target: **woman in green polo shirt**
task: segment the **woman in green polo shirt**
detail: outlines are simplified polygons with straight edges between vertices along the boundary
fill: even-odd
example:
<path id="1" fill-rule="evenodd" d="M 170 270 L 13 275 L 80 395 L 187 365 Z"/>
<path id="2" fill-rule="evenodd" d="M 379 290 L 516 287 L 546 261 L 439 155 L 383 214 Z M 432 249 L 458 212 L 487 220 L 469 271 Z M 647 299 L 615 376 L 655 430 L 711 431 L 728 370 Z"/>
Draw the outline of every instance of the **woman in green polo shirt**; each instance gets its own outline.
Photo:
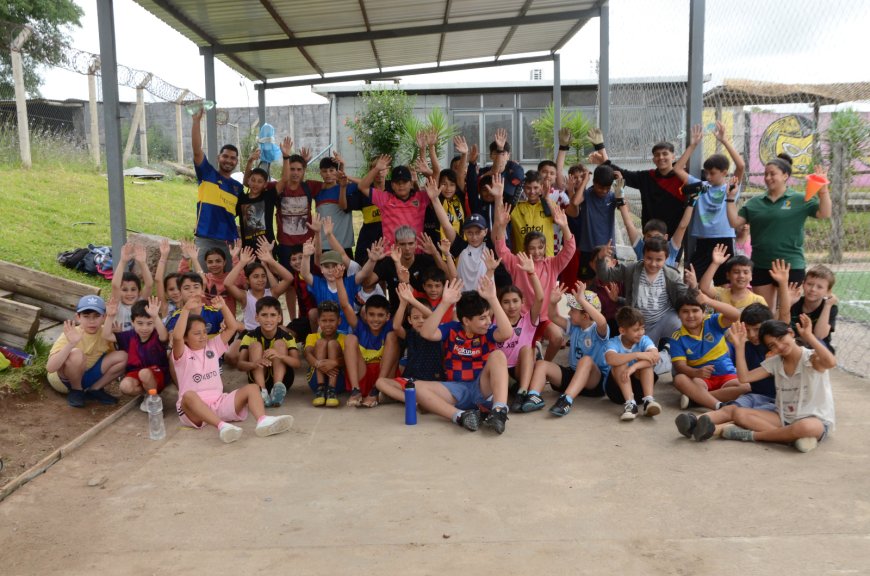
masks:
<path id="1" fill-rule="evenodd" d="M 827 219 L 831 217 L 832 207 L 827 185 L 815 196 L 806 201 L 803 194 L 788 187 L 787 183 L 792 171 L 792 161 L 788 155 L 782 154 L 765 165 L 764 180 L 767 190 L 766 194 L 752 198 L 738 210 L 735 201 L 736 191 L 729 191 L 726 201 L 729 223 L 736 229 L 745 224 L 750 224 L 752 230 L 753 290 L 764 298 L 772 309 L 776 309 L 776 286 L 769 274 L 774 260 L 783 259 L 791 265 L 789 282 L 799 282 L 803 280 L 806 267 L 804 252 L 804 227 L 807 217 Z M 816 166 L 817 174 L 825 175 L 826 171 L 822 166 Z"/>

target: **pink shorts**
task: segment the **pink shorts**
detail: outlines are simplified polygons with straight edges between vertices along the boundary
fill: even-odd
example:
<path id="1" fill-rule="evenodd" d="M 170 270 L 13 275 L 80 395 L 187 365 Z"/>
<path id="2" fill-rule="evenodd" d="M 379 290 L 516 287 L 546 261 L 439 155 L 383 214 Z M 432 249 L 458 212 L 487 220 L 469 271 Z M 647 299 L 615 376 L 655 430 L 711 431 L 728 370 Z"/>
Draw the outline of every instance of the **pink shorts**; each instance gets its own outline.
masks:
<path id="1" fill-rule="evenodd" d="M 248 411 L 246 406 L 242 408 L 241 413 L 236 414 L 234 402 L 236 391 L 228 393 L 222 393 L 216 396 L 200 397 L 221 421 L 227 422 L 242 421 L 246 419 Z M 182 425 L 198 429 L 206 426 L 205 421 L 198 425 L 192 422 L 183 411 L 180 399 L 177 405 L 177 412 L 181 421 Z"/>

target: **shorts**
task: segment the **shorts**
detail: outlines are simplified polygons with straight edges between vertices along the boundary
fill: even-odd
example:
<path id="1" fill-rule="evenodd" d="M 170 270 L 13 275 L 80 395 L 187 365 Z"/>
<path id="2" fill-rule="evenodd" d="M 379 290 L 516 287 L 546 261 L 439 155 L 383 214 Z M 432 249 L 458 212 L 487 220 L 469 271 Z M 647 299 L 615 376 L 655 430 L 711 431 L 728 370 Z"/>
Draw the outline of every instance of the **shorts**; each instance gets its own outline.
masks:
<path id="1" fill-rule="evenodd" d="M 217 416 L 221 421 L 228 422 L 242 421 L 246 419 L 248 411 L 247 407 L 243 407 L 240 413 L 236 413 L 234 403 L 235 397 L 237 390 L 229 393 L 222 393 L 217 395 L 199 396 L 206 404 Z M 182 425 L 198 429 L 203 428 L 206 424 L 204 422 L 199 425 L 194 424 L 183 411 L 180 398 L 176 407 Z"/>
<path id="2" fill-rule="evenodd" d="M 165 371 L 158 366 L 154 365 L 143 368 L 151 371 L 155 379 L 157 392 L 161 392 L 165 387 Z M 142 369 L 130 370 L 125 374 L 125 378 L 132 378 L 141 384 L 141 380 L 139 378 L 139 373 Z"/>
<path id="3" fill-rule="evenodd" d="M 739 407 L 767 411 L 776 412 L 778 411 L 776 406 L 775 399 L 762 394 L 752 393 L 748 393 L 740 396 L 735 400 L 725 403 L 725 405 L 731 405 Z"/>
<path id="4" fill-rule="evenodd" d="M 611 372 L 606 379 L 605 388 L 605 392 L 608 398 L 613 402 L 617 404 L 624 404 L 627 400 L 623 395 Z M 641 405 L 643 396 L 642 386 L 639 379 L 633 375 L 630 377 L 632 388 L 633 396 L 636 403 Z M 654 385 L 658 378 L 658 375 L 654 374 Z"/>
<path id="5" fill-rule="evenodd" d="M 546 330 L 552 322 L 549 319 L 545 320 L 541 319 L 536 329 L 535 334 L 533 340 L 534 343 L 541 341 Z"/>
<path id="6" fill-rule="evenodd" d="M 809 418 L 816 418 L 821 422 L 823 426 L 823 430 L 822 434 L 818 438 L 818 442 L 822 442 L 828 435 L 830 431 L 832 425 L 830 423 L 823 420 L 815 416 L 805 416 L 807 417 L 800 418 L 790 421 L 784 421 L 785 425 L 791 425 L 801 420 Z"/>
<path id="7" fill-rule="evenodd" d="M 752 283 L 753 286 L 762 286 L 775 284 L 770 275 L 770 269 L 764 269 L 757 266 L 753 268 Z M 791 268 L 789 272 L 789 283 L 798 283 L 803 282 L 805 275 L 805 269 L 799 269 Z"/>
<path id="8" fill-rule="evenodd" d="M 375 384 L 379 376 L 381 366 L 379 361 L 376 363 L 367 363 L 365 371 L 360 377 L 359 388 L 363 396 L 369 395 L 372 391 L 376 391 Z"/>
<path id="9" fill-rule="evenodd" d="M 560 393 L 564 393 L 575 374 L 575 370 L 569 367 L 559 366 L 561 373 L 561 385 L 555 385 L 550 383 L 552 389 Z M 606 378 L 603 374 L 595 388 L 584 388 L 579 392 L 578 396 L 591 397 L 601 397 L 605 395 L 605 388 Z"/>
<path id="10" fill-rule="evenodd" d="M 711 392 L 721 389 L 725 384 L 731 381 L 738 380 L 737 374 L 725 374 L 723 375 L 713 375 L 703 380 L 707 386 L 707 390 Z"/>
<path id="11" fill-rule="evenodd" d="M 92 367 L 87 369 L 82 376 L 81 384 L 83 390 L 87 390 L 89 388 L 101 378 L 103 374 L 102 369 L 102 362 L 105 355 L 102 355 Z M 68 379 L 61 376 L 59 372 L 48 373 L 48 379 L 56 378 L 67 390 L 71 389 L 71 384 Z"/>
<path id="12" fill-rule="evenodd" d="M 473 381 L 469 382 L 453 381 L 443 382 L 442 385 L 449 391 L 456 401 L 454 405 L 457 409 L 464 410 L 473 409 L 490 402 L 492 397 L 484 397 L 480 389 L 480 375 Z"/>

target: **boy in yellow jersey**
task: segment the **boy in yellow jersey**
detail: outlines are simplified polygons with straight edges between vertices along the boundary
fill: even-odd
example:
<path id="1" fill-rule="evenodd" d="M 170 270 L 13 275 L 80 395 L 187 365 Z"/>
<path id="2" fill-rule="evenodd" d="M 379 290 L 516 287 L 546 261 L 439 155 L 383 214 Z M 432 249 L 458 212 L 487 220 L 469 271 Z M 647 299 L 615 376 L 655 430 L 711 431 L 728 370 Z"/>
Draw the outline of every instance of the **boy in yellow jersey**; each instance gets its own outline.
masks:
<path id="1" fill-rule="evenodd" d="M 511 214 L 511 235 L 515 253 L 521 251 L 523 240 L 529 232 L 539 232 L 543 234 L 546 240 L 546 256 L 554 256 L 554 227 L 552 215 L 546 202 L 542 201 L 543 190 L 541 177 L 539 172 L 531 170 L 526 173 L 523 188 L 526 200 L 516 204 Z"/>

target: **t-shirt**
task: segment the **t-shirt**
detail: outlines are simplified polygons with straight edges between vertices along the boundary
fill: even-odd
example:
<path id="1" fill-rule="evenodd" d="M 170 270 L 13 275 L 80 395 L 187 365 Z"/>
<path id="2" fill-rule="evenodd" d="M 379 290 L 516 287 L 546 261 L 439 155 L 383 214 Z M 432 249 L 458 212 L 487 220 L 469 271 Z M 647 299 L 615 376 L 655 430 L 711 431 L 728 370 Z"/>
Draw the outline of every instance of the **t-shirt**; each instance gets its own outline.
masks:
<path id="1" fill-rule="evenodd" d="M 375 273 L 378 277 L 379 281 L 385 282 L 389 295 L 389 300 L 391 304 L 391 312 L 395 312 L 398 307 L 400 301 L 397 293 L 397 288 L 400 282 L 394 261 L 390 257 L 386 257 L 375 265 Z M 414 290 L 419 291 L 423 291 L 422 273 L 428 269 L 436 266 L 434 259 L 427 254 L 419 254 L 415 256 L 414 261 L 409 268 L 409 283 Z"/>
<path id="2" fill-rule="evenodd" d="M 554 226 L 552 216 L 546 214 L 543 202 L 533 204 L 526 202 L 519 202 L 514 208 L 511 214 L 511 227 L 514 252 L 524 251 L 524 239 L 527 234 L 534 231 L 543 233 L 546 241 L 546 253 L 548 257 L 554 255 Z"/>
<path id="3" fill-rule="evenodd" d="M 114 323 L 120 326 L 121 331 L 124 331 L 132 329 L 132 305 L 121 303 L 119 303 L 117 312 L 114 321 Z"/>
<path id="4" fill-rule="evenodd" d="M 239 220 L 240 233 L 243 245 L 256 250 L 258 237 L 264 236 L 270 242 L 274 242 L 275 238 L 274 228 L 275 210 L 277 202 L 277 196 L 274 182 L 270 182 L 259 196 L 253 197 L 246 193 L 240 194 L 237 205 L 237 213 Z"/>
<path id="5" fill-rule="evenodd" d="M 497 347 L 503 351 L 507 359 L 508 368 L 516 366 L 521 348 L 532 346 L 536 329 L 538 324 L 532 322 L 530 313 L 523 313 L 516 325 L 512 327 L 513 331 L 512 336 L 503 342 L 497 343 Z"/>
<path id="6" fill-rule="evenodd" d="M 248 330 L 242 338 L 240 342 L 240 350 L 248 349 L 255 341 L 260 343 L 264 351 L 270 349 L 276 341 L 282 340 L 286 343 L 288 351 L 294 349 L 298 346 L 295 340 L 283 327 L 277 327 L 274 335 L 270 337 L 263 334 L 262 330 L 259 326 L 252 330 Z"/>
<path id="7" fill-rule="evenodd" d="M 442 379 L 443 368 L 442 349 L 442 343 L 428 340 L 424 338 L 415 329 L 408 327 L 406 331 L 407 362 L 402 376 L 406 378 L 414 378 L 418 380 L 438 381 Z"/>
<path id="8" fill-rule="evenodd" d="M 797 327 L 799 323 L 799 318 L 802 313 L 805 299 L 802 295 L 791 307 L 790 312 L 791 317 L 790 322 L 791 327 L 795 334 L 797 340 L 800 345 L 806 345 L 798 335 Z M 834 350 L 831 344 L 831 337 L 836 327 L 836 321 L 838 313 L 838 305 L 832 305 L 829 314 L 829 321 L 830 331 L 827 337 L 820 339 L 830 350 Z M 824 307 L 824 301 L 822 301 L 813 311 L 807 314 L 811 321 L 813 329 L 815 328 Z"/>
<path id="9" fill-rule="evenodd" d="M 277 237 L 279 244 L 288 246 L 301 245 L 314 235 L 307 225 L 311 222 L 311 197 L 320 193 L 323 182 L 315 181 L 304 181 L 297 189 L 283 188 L 278 197 L 278 205 L 277 220 L 278 224 Z"/>
<path id="10" fill-rule="evenodd" d="M 578 231 L 578 248 L 583 253 L 591 253 L 595 247 L 603 245 L 614 240 L 615 221 L 614 216 L 616 208 L 615 194 L 610 190 L 604 197 L 597 196 L 593 186 L 589 186 L 584 193 L 584 200 L 580 207 L 580 212 L 575 225 Z"/>
<path id="11" fill-rule="evenodd" d="M 713 376 L 736 374 L 736 370 L 731 358 L 725 337 L 726 327 L 722 324 L 727 320 L 719 313 L 708 316 L 703 322 L 701 334 L 697 336 L 690 334 L 684 326 L 672 334 L 670 341 L 670 353 L 672 362 L 683 361 L 690 367 L 697 368 L 709 365 L 713 366 Z"/>
<path id="12" fill-rule="evenodd" d="M 208 306 L 203 306 L 198 315 L 205 319 L 207 334 L 212 335 L 219 333 L 221 324 L 224 320 L 222 312 L 215 308 Z M 182 310 L 178 308 L 169 318 L 167 325 L 167 330 L 171 332 L 174 329 Z"/>
<path id="13" fill-rule="evenodd" d="M 716 295 L 716 299 L 721 302 L 731 305 L 741 311 L 751 304 L 756 303 L 767 305 L 766 299 L 750 290 L 741 298 L 736 300 L 733 297 L 729 287 L 725 286 L 718 286 L 714 288 Z"/>
<path id="14" fill-rule="evenodd" d="M 321 218 L 331 217 L 334 226 L 333 234 L 341 245 L 345 248 L 352 248 L 354 244 L 354 236 L 352 212 L 350 208 L 343 210 L 339 205 L 340 185 L 337 184 L 328 188 L 323 188 L 314 197 L 316 209 Z M 348 183 L 345 196 L 349 199 L 359 192 L 355 183 Z M 329 246 L 326 233 L 321 231 L 322 246 Z"/>
<path id="15" fill-rule="evenodd" d="M 605 351 L 605 358 L 608 352 L 614 352 L 620 354 L 626 354 L 640 352 L 644 352 L 652 349 L 656 349 L 655 345 L 647 335 L 643 335 L 638 343 L 627 349 L 622 340 L 621 334 L 607 340 Z M 630 366 L 634 364 L 637 360 L 630 360 L 627 365 Z"/>
<path id="16" fill-rule="evenodd" d="M 461 322 L 451 322 L 439 325 L 442 336 L 442 346 L 445 380 L 453 382 L 471 382 L 475 380 L 483 369 L 490 353 L 498 347 L 493 335 L 498 327 L 494 324 L 487 330 L 486 334 L 467 336 Z"/>
<path id="17" fill-rule="evenodd" d="M 770 269 L 774 259 L 784 259 L 795 269 L 806 269 L 804 253 L 805 223 L 807 217 L 814 217 L 819 209 L 819 200 L 816 196 L 805 202 L 803 194 L 789 189 L 773 203 L 768 195 L 756 196 L 745 203 L 739 210 L 738 214 L 752 226 L 752 252 L 754 264 L 761 269 Z"/>
<path id="18" fill-rule="evenodd" d="M 735 238 L 735 232 L 728 221 L 725 201 L 729 184 L 714 186 L 704 180 L 700 194 L 696 198 L 693 214 L 689 229 L 691 236 L 702 238 Z M 690 175 L 687 183 L 691 184 L 701 182 L 700 180 Z"/>
<path id="19" fill-rule="evenodd" d="M 313 275 L 313 282 L 310 291 L 318 305 L 325 301 L 339 302 L 338 298 L 337 289 L 330 288 L 327 281 L 321 276 L 317 275 Z M 359 288 L 354 276 L 346 276 L 343 280 L 349 301 L 353 301 Z M 346 318 L 343 309 L 340 313 L 341 321 L 338 330 L 343 333 L 349 333 L 351 328 Z"/>
<path id="20" fill-rule="evenodd" d="M 831 385 L 828 370 L 819 372 L 814 369 L 810 360 L 815 351 L 802 347 L 802 356 L 791 376 L 786 375 L 781 356 L 775 355 L 763 361 L 761 366 L 775 377 L 776 389 L 776 402 L 782 423 L 787 425 L 803 418 L 814 416 L 826 423 L 832 432 L 835 422 L 834 405 Z"/>
<path id="21" fill-rule="evenodd" d="M 222 176 L 208 161 L 204 155 L 202 162 L 194 167 L 199 184 L 197 202 L 197 215 L 194 233 L 198 237 L 229 241 L 234 241 L 238 236 L 235 220 L 236 214 L 236 205 L 239 197 L 243 192 L 243 185 L 232 178 Z"/>
<path id="22" fill-rule="evenodd" d="M 643 315 L 646 325 L 653 325 L 660 319 L 671 306 L 669 302 L 666 287 L 665 274 L 664 270 L 660 270 L 654 279 L 649 278 L 645 269 L 641 271 L 639 281 L 638 294 L 636 295 L 637 307 Z"/>
<path id="23" fill-rule="evenodd" d="M 359 313 L 366 301 L 372 296 L 377 295 L 386 296 L 380 284 L 375 284 L 371 291 L 366 291 L 361 284 L 356 295 L 352 302 L 353 307 L 356 313 Z"/>
<path id="24" fill-rule="evenodd" d="M 477 247 L 471 247 L 463 237 L 458 235 L 454 240 L 451 246 L 451 254 L 457 258 L 457 262 L 456 266 L 458 278 L 463 280 L 463 290 L 477 290 L 480 278 L 486 275 L 486 265 L 483 259 L 483 252 L 487 247 L 487 243 L 483 243 Z"/>
<path id="25" fill-rule="evenodd" d="M 384 353 L 384 349 L 387 336 L 393 329 L 392 322 L 387 322 L 382 328 L 379 334 L 374 334 L 366 323 L 360 318 L 353 332 L 358 339 L 360 352 L 363 359 L 367 364 L 380 363 Z"/>
<path id="26" fill-rule="evenodd" d="M 597 325 L 593 322 L 590 326 L 584 329 L 577 325 L 570 324 L 568 334 L 570 343 L 569 366 L 572 370 L 576 370 L 578 360 L 585 356 L 590 356 L 605 380 L 611 369 L 610 365 L 606 362 L 605 355 L 609 339 L 609 326 L 604 337 L 599 334 Z"/>
<path id="27" fill-rule="evenodd" d="M 300 317 L 306 317 L 309 311 L 317 306 L 317 303 L 307 284 L 299 272 L 294 272 L 294 286 L 296 293 L 297 302 Z"/>
<path id="28" fill-rule="evenodd" d="M 103 338 L 101 330 L 93 334 L 85 333 L 80 326 L 76 326 L 76 330 L 82 334 L 82 338 L 75 348 L 83 352 L 85 359 L 85 368 L 86 370 L 94 366 L 101 357 L 114 349 L 111 343 Z M 50 351 L 49 356 L 58 352 L 66 346 L 69 342 L 65 334 L 62 333 L 55 342 Z"/>
<path id="29" fill-rule="evenodd" d="M 220 396 L 223 392 L 223 383 L 221 378 L 219 361 L 221 356 L 226 352 L 227 346 L 223 339 L 218 337 L 209 339 L 202 350 L 191 350 L 185 343 L 182 355 L 178 358 L 173 357 L 178 385 L 178 398 L 176 406 L 180 411 L 183 395 L 191 390 L 207 402 Z"/>
<path id="30" fill-rule="evenodd" d="M 665 264 L 673 268 L 678 268 L 677 258 L 679 254 L 680 247 L 674 244 L 672 240 L 667 241 L 668 251 L 668 255 Z M 642 237 L 638 238 L 633 246 L 634 251 L 638 261 L 643 260 L 645 243 Z"/>
<path id="31" fill-rule="evenodd" d="M 747 341 L 744 348 L 747 369 L 751 371 L 760 366 L 763 361 L 767 358 L 768 350 L 763 344 L 755 345 Z M 770 376 L 761 380 L 750 383 L 752 393 L 765 395 L 773 399 L 776 395 L 776 388 L 773 376 Z"/>
<path id="32" fill-rule="evenodd" d="M 426 209 L 429 205 L 430 201 L 426 192 L 422 190 L 412 191 L 407 200 L 401 200 L 393 194 L 376 188 L 370 188 L 372 203 L 380 208 L 383 232 L 386 246 L 391 247 L 395 242 L 395 232 L 400 226 L 407 225 L 414 229 L 419 239 L 422 235 Z"/>
<path id="33" fill-rule="evenodd" d="M 163 370 L 168 370 L 167 344 L 160 341 L 158 333 L 154 329 L 146 342 L 141 340 L 133 329 L 115 334 L 118 349 L 126 351 L 128 355 L 126 372 L 139 370 L 153 366 L 157 366 Z"/>
<path id="34" fill-rule="evenodd" d="M 642 205 L 641 219 L 644 226 L 650 219 L 658 219 L 667 223 L 668 235 L 673 236 L 683 215 L 685 198 L 681 191 L 682 180 L 672 171 L 665 175 L 661 175 L 654 169 L 643 171 L 631 171 L 612 165 L 613 169 L 620 171 L 624 177 L 626 186 L 639 189 Z"/>
<path id="35" fill-rule="evenodd" d="M 306 349 L 311 348 L 313 349 L 318 341 L 323 338 L 320 332 L 310 333 L 306 338 L 304 348 Z M 335 339 L 338 343 L 342 351 L 345 349 L 345 334 L 338 332 Z M 306 378 L 309 382 L 314 375 L 314 367 L 310 366 Z"/>

